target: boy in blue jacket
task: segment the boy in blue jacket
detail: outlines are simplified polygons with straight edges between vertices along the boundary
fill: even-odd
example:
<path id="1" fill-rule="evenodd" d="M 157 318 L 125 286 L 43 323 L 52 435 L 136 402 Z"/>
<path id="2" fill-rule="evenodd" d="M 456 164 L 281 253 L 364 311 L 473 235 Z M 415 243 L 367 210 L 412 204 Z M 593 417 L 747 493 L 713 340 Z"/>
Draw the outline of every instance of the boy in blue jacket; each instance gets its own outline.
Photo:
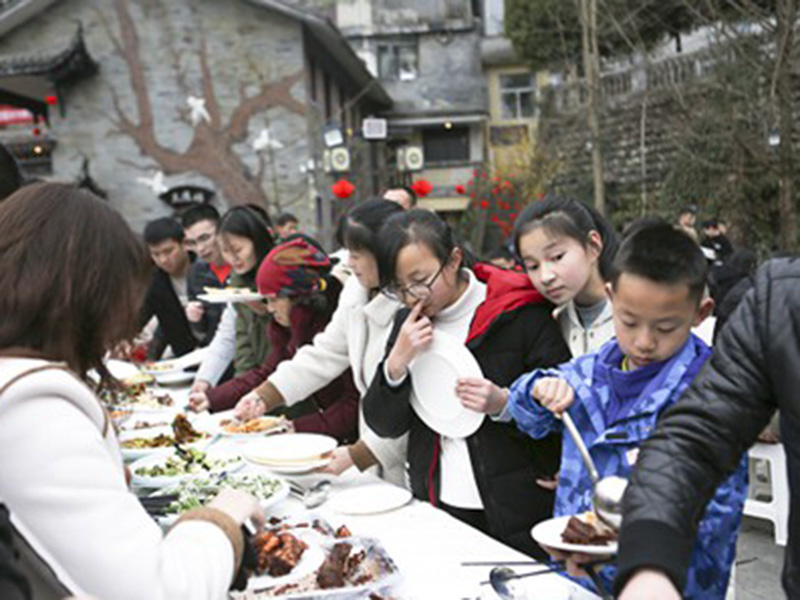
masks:
<path id="1" fill-rule="evenodd" d="M 713 301 L 703 298 L 707 269 L 705 257 L 692 239 L 663 222 L 642 226 L 624 241 L 616 257 L 609 287 L 616 337 L 597 350 L 554 369 L 538 370 L 517 379 L 508 391 L 496 387 L 471 399 L 463 390 L 460 395 L 465 406 L 494 414 L 501 420 L 513 418 L 520 430 L 537 439 L 562 429 L 558 415 L 568 410 L 588 448 L 601 477 L 615 475 L 627 478 L 636 460 L 639 446 L 650 434 L 661 412 L 675 403 L 712 353 L 706 344 L 690 332 L 712 311 Z M 747 485 L 746 455 L 736 472 L 718 488 L 700 523 L 683 598 L 710 600 L 724 599 L 734 557 Z M 562 455 L 553 516 L 574 515 L 592 510 L 592 483 L 572 439 L 565 433 L 562 443 Z M 608 590 L 611 586 L 616 569 L 611 565 L 599 572 Z M 579 582 L 591 589 L 591 584 L 584 578 Z"/>

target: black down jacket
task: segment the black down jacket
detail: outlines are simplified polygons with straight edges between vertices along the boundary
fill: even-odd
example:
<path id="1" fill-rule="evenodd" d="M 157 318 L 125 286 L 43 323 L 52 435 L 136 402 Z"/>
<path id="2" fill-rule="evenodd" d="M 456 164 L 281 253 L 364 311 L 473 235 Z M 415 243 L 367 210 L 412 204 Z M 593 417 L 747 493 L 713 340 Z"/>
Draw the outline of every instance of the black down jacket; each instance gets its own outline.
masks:
<path id="1" fill-rule="evenodd" d="M 696 526 L 705 506 L 721 482 L 732 472 L 777 408 L 781 411 L 781 433 L 787 457 L 791 506 L 788 543 L 785 554 L 783 585 L 789 599 L 800 599 L 800 260 L 793 258 L 768 261 L 758 272 L 754 287 L 746 295 L 722 332 L 711 359 L 679 401 L 663 415 L 652 437 L 643 445 L 625 498 L 623 524 L 620 539 L 619 574 L 615 586 L 618 592 L 636 569 L 655 566 L 667 573 L 680 590 L 683 586 Z"/>

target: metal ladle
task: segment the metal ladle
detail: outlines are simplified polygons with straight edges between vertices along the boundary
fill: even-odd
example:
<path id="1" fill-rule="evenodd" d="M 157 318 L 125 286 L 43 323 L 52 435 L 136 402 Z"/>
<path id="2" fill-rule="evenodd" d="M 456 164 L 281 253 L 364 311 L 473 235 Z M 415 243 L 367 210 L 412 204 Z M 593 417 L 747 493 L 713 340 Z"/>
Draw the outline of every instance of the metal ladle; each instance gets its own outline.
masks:
<path id="1" fill-rule="evenodd" d="M 595 465 L 586 446 L 569 413 L 565 412 L 560 415 L 563 423 L 576 445 L 589 474 L 593 485 L 593 506 L 598 518 L 615 531 L 619 530 L 622 520 L 622 500 L 628 483 L 626 479 L 618 476 L 608 476 L 600 479 Z"/>

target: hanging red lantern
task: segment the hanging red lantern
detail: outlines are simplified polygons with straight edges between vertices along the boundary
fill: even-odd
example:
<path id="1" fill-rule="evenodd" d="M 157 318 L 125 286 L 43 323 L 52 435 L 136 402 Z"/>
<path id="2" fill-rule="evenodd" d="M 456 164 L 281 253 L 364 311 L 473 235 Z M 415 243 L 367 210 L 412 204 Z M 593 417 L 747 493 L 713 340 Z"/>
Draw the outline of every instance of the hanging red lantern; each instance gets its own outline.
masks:
<path id="1" fill-rule="evenodd" d="M 419 179 L 412 184 L 411 188 L 415 193 L 419 197 L 424 197 L 428 195 L 433 189 L 433 185 L 425 179 Z"/>
<path id="2" fill-rule="evenodd" d="M 46 104 L 50 106 L 54 106 L 58 104 L 58 100 L 57 96 L 53 95 L 49 95 L 45 97 L 45 100 Z"/>
<path id="3" fill-rule="evenodd" d="M 486 210 L 489 208 L 489 202 L 486 200 L 482 200 L 481 203 L 481 209 Z"/>
<path id="4" fill-rule="evenodd" d="M 459 184 L 454 187 L 455 192 L 460 195 L 464 195 L 466 193 L 466 189 L 464 185 Z"/>
<path id="5" fill-rule="evenodd" d="M 331 186 L 332 193 L 338 198 L 343 199 L 349 198 L 355 190 L 355 186 L 345 179 L 341 179 Z"/>

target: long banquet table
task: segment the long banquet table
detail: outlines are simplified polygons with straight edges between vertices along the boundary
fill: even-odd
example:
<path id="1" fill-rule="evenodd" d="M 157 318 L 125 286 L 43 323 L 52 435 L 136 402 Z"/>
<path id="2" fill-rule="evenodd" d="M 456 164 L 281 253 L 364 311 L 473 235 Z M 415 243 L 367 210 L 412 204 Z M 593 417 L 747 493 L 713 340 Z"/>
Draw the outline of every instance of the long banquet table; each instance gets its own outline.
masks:
<path id="1" fill-rule="evenodd" d="M 291 496 L 266 510 L 268 516 L 290 516 L 303 518 L 307 513 L 322 517 L 335 527 L 344 523 L 354 535 L 378 539 L 390 556 L 401 574 L 401 582 L 393 597 L 408 600 L 486 600 L 498 598 L 489 585 L 481 585 L 488 577 L 491 567 L 462 566 L 462 562 L 505 562 L 526 561 L 530 558 L 454 518 L 427 503 L 414 500 L 399 509 L 375 515 L 345 515 L 336 513 L 325 503 L 309 512 L 296 497 Z M 558 574 L 547 574 L 519 581 L 527 592 L 525 598 L 533 600 L 590 600 L 598 597 Z M 338 477 L 316 474 L 285 477 L 306 487 L 322 479 L 332 479 L 330 499 L 343 490 L 362 485 L 392 485 L 369 473 L 361 473 L 352 468 Z M 213 444 L 212 452 L 242 452 L 249 441 L 224 438 Z M 265 467 L 249 463 L 241 472 L 270 473 Z M 183 405 L 189 390 L 172 388 L 171 393 Z M 520 574 L 540 567 L 515 566 Z"/>

